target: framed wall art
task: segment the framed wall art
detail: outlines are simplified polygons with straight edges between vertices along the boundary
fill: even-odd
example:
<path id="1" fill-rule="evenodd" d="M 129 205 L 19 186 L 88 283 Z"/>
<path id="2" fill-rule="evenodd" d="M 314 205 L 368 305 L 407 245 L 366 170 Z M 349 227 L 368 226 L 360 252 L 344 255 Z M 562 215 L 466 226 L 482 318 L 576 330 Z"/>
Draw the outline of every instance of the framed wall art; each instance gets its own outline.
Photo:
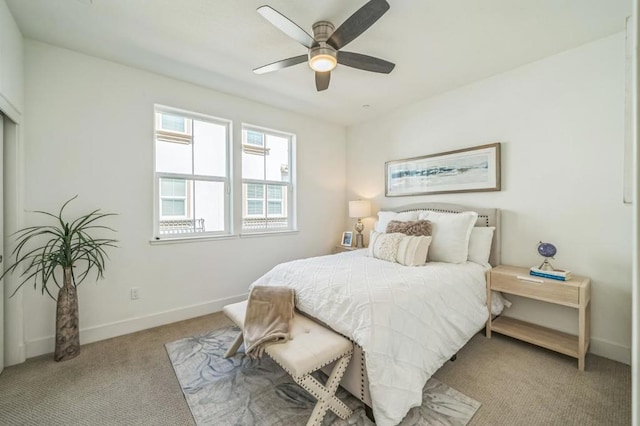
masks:
<path id="1" fill-rule="evenodd" d="M 385 162 L 385 194 L 387 197 L 465 192 L 499 191 L 501 187 L 500 164 L 500 143 L 494 143 L 474 147 L 400 160 Z"/>

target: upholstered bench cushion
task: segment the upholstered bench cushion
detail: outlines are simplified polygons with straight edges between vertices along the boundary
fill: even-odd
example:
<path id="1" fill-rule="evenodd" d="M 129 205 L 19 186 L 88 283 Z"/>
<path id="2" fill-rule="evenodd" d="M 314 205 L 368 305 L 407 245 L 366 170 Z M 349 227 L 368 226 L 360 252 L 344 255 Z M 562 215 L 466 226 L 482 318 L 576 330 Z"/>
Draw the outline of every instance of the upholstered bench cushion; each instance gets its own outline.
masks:
<path id="1" fill-rule="evenodd" d="M 293 377 L 300 377 L 315 371 L 352 351 L 352 343 L 346 338 L 300 314 L 296 312 L 290 326 L 290 340 L 285 343 L 274 344 L 266 347 L 265 351 Z M 223 312 L 238 326 L 243 327 L 247 302 L 243 301 L 232 305 L 225 306 Z"/>

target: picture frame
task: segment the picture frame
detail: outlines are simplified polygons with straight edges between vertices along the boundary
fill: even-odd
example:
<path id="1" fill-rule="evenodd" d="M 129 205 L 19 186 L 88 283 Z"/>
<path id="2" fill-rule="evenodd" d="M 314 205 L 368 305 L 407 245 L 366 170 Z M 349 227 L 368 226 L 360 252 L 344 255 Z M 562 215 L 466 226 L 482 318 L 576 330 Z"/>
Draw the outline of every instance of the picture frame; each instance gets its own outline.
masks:
<path id="1" fill-rule="evenodd" d="M 351 231 L 346 231 L 342 233 L 341 245 L 347 247 L 351 247 L 353 242 L 353 232 Z"/>
<path id="2" fill-rule="evenodd" d="M 470 192 L 500 191 L 501 187 L 500 158 L 500 142 L 401 160 L 389 161 L 385 163 L 385 197 Z"/>

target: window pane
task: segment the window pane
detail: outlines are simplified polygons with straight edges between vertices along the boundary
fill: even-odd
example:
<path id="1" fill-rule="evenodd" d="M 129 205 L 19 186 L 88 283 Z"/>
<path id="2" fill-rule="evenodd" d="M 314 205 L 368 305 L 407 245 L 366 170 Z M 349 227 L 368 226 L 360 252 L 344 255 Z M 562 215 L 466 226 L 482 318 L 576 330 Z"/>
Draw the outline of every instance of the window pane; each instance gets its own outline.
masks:
<path id="1" fill-rule="evenodd" d="M 249 130 L 247 130 L 245 134 L 246 134 L 246 139 L 245 143 L 248 144 L 262 147 L 263 146 L 264 146 L 263 134 L 262 133 Z"/>
<path id="2" fill-rule="evenodd" d="M 160 191 L 161 197 L 186 197 L 186 180 L 176 179 L 161 178 L 160 181 L 161 188 Z"/>
<path id="3" fill-rule="evenodd" d="M 268 185 L 268 196 L 269 200 L 280 199 L 282 198 L 282 191 L 283 187 L 279 186 Z"/>
<path id="4" fill-rule="evenodd" d="M 249 151 L 243 150 L 242 157 L 242 177 L 245 179 L 257 179 L 262 180 L 265 178 L 264 171 L 264 164 L 265 158 L 264 151 L 254 152 L 256 151 Z"/>
<path id="5" fill-rule="evenodd" d="M 268 223 L 269 227 L 284 227 L 288 226 L 288 222 L 286 218 L 287 214 L 287 187 L 276 185 L 268 185 L 267 194 L 267 216 L 270 218 Z"/>
<path id="6" fill-rule="evenodd" d="M 270 135 L 266 135 L 266 146 L 267 150 L 266 157 L 266 180 L 288 182 L 290 181 L 289 164 L 289 138 Z"/>
<path id="7" fill-rule="evenodd" d="M 164 130 L 174 131 L 184 133 L 186 133 L 187 128 L 186 127 L 186 118 L 180 116 L 163 113 L 161 115 L 161 128 Z"/>
<path id="8" fill-rule="evenodd" d="M 192 150 L 193 144 L 189 144 L 174 142 L 161 141 L 156 139 L 156 172 L 179 173 L 192 174 Z"/>
<path id="9" fill-rule="evenodd" d="M 226 126 L 218 124 L 196 120 L 193 120 L 194 170 L 194 174 L 206 176 L 213 176 L 226 177 L 226 146 L 227 130 Z"/>
<path id="10" fill-rule="evenodd" d="M 263 215 L 263 201 L 261 200 L 247 200 L 247 214 L 250 215 Z"/>
<path id="11" fill-rule="evenodd" d="M 268 215 L 282 215 L 282 202 L 276 201 L 269 201 L 268 204 Z"/>
<path id="12" fill-rule="evenodd" d="M 194 200 L 195 209 L 194 210 L 194 218 L 196 225 L 200 228 L 200 232 L 224 231 L 225 227 L 225 211 L 224 207 L 225 199 L 225 184 L 221 182 L 195 181 Z"/>
<path id="13" fill-rule="evenodd" d="M 161 204 L 161 217 L 176 216 L 185 216 L 186 210 L 186 200 L 162 199 Z"/>
<path id="14" fill-rule="evenodd" d="M 264 185 L 254 184 L 248 184 L 246 185 L 247 191 L 246 189 L 247 198 L 257 198 L 262 199 L 264 196 Z"/>

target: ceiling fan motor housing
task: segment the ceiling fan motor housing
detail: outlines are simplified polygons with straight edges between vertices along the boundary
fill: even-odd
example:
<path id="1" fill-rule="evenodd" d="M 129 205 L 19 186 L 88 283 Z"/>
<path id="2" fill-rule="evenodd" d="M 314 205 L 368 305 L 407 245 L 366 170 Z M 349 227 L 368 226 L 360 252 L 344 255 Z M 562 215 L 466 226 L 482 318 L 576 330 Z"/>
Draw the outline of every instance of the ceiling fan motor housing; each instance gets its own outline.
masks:
<path id="1" fill-rule="evenodd" d="M 316 71 L 329 71 L 334 68 L 337 61 L 337 51 L 325 41 L 330 37 L 334 30 L 334 26 L 331 22 L 325 21 L 319 21 L 313 25 L 312 30 L 313 30 L 314 38 L 319 45 L 309 49 L 309 66 Z"/>

